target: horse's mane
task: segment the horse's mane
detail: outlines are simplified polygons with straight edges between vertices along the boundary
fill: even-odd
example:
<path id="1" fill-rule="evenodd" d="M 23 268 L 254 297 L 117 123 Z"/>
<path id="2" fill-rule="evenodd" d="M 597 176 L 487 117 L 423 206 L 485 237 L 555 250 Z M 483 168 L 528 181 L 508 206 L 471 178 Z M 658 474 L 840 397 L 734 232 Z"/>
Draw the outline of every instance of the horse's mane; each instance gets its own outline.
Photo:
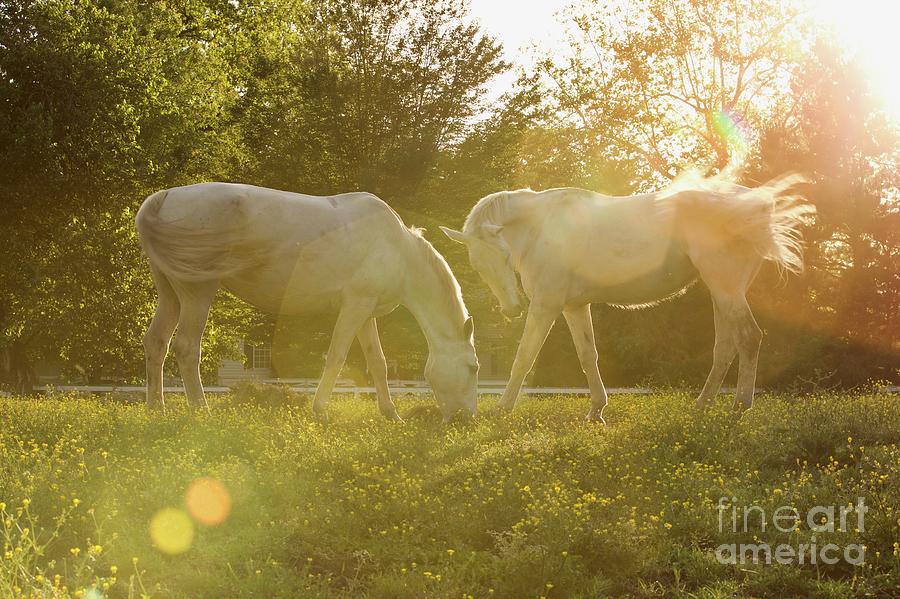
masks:
<path id="1" fill-rule="evenodd" d="M 534 220 L 544 218 L 540 208 L 557 209 L 565 203 L 590 191 L 572 187 L 558 187 L 537 191 L 527 188 L 510 191 L 497 192 L 481 198 L 473 207 L 466 219 L 463 228 L 464 233 L 477 236 L 480 228 L 485 225 L 504 225 L 529 219 Z"/>
<path id="2" fill-rule="evenodd" d="M 407 227 L 421 253 L 429 263 L 443 288 L 442 299 L 447 307 L 461 313 L 462 317 L 461 322 L 465 321 L 469 316 L 462 295 L 461 289 L 446 260 L 423 235 L 424 229 L 416 227 Z"/>
<path id="3" fill-rule="evenodd" d="M 515 191 L 503 191 L 494 193 L 481 198 L 472 209 L 466 219 L 462 230 L 467 233 L 472 233 L 483 225 L 488 224 L 502 224 L 507 211 L 508 204 L 512 195 L 522 193 L 535 193 L 530 189 L 522 189 Z"/>

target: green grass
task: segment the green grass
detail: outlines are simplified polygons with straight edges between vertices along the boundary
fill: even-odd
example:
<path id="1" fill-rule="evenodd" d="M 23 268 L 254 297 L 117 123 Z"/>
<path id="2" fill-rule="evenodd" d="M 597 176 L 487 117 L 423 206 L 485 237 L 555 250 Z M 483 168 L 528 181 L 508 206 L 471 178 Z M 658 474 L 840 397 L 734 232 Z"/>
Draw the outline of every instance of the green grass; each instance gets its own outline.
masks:
<path id="1" fill-rule="evenodd" d="M 475 423 L 446 427 L 420 401 L 398 401 L 407 423 L 397 425 L 381 421 L 373 402 L 335 398 L 328 426 L 312 420 L 305 407 L 263 407 L 216 398 L 212 415 L 191 416 L 176 399 L 168 415 L 152 414 L 138 406 L 64 396 L 52 399 L 0 399 L 0 498 L 3 502 L 5 545 L 0 567 L 0 596 L 169 597 L 548 597 L 888 597 L 900 587 L 900 446 L 900 400 L 895 396 L 763 396 L 739 423 L 722 404 L 706 413 L 696 413 L 687 394 L 612 397 L 606 428 L 581 422 L 587 399 L 562 397 L 523 401 L 512 415 L 498 414 L 493 401 L 484 402 Z M 869 507 L 864 530 L 816 534 L 818 544 L 866 544 L 865 565 L 722 565 L 713 556 L 720 543 L 763 541 L 773 544 L 807 542 L 813 534 L 804 524 L 796 533 L 764 532 L 719 532 L 717 501 L 724 496 L 771 511 L 780 506 L 846 505 L 862 495 Z M 232 502 L 229 517 L 215 527 L 196 523 L 193 540 L 185 552 L 170 556 L 154 545 L 148 529 L 155 514 L 166 508 L 186 509 L 185 490 L 197 477 L 211 477 L 225 484 Z"/>

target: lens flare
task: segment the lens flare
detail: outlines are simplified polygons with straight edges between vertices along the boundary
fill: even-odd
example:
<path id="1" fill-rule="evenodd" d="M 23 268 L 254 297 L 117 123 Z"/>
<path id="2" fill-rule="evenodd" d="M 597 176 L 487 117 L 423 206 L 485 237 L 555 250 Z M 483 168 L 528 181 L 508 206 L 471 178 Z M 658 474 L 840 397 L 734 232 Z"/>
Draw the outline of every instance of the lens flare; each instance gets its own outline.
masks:
<path id="1" fill-rule="evenodd" d="M 225 486 L 218 480 L 207 477 L 197 479 L 190 484 L 186 492 L 186 504 L 189 513 L 196 521 L 206 526 L 215 526 L 222 523 L 229 515 L 231 507 L 231 498 Z"/>
<path id="2" fill-rule="evenodd" d="M 712 113 L 712 120 L 714 129 L 719 137 L 723 140 L 739 159 L 746 154 L 748 145 L 746 136 L 740 123 L 740 119 L 728 111 L 719 110 Z"/>
<path id="3" fill-rule="evenodd" d="M 183 553 L 189 549 L 194 539 L 194 525 L 191 519 L 184 511 L 174 508 L 165 508 L 155 514 L 150 523 L 150 536 L 156 548 L 166 554 L 175 555 Z"/>

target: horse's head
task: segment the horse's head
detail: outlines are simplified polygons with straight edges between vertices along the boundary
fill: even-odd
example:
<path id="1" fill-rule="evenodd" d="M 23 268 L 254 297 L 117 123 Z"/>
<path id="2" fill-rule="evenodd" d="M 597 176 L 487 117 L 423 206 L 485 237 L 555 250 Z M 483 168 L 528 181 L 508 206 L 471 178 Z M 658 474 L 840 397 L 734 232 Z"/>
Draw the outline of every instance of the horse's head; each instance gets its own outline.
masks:
<path id="1" fill-rule="evenodd" d="M 432 389 L 446 422 L 461 412 L 466 417 L 472 417 L 476 414 L 477 391 L 477 379 L 479 366 L 474 347 L 474 324 L 471 316 L 465 321 L 462 340 L 448 344 L 430 353 L 425 369 L 425 377 Z"/>
<path id="2" fill-rule="evenodd" d="M 523 303 L 519 289 L 515 271 L 512 265 L 511 250 L 501 234 L 503 226 L 488 224 L 480 227 L 478 233 L 466 233 L 445 227 L 439 227 L 450 239 L 463 244 L 467 247 L 472 267 L 489 287 L 499 302 L 503 315 L 512 318 L 520 315 L 523 309 Z"/>

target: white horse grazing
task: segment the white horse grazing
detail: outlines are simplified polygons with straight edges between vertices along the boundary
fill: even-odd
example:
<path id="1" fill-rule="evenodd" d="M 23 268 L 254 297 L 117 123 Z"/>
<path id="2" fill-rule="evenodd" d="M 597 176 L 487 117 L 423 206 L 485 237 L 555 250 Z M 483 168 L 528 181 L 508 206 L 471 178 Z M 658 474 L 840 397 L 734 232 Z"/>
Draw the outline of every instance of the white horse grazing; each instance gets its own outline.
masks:
<path id="1" fill-rule="evenodd" d="M 146 198 L 135 219 L 158 293 L 158 307 L 145 337 L 148 406 L 163 407 L 162 370 L 170 339 L 178 326 L 173 346 L 190 405 L 206 407 L 199 371 L 201 338 L 212 301 L 220 286 L 265 311 L 286 315 L 337 310 L 338 316 L 313 406 L 316 413 L 322 415 L 354 337 L 359 339 L 375 384 L 380 412 L 389 419 L 399 419 L 388 390 L 386 361 L 379 340 L 375 319 L 394 310 L 401 303 L 409 309 L 423 329 L 430 352 L 424 373 L 447 420 L 459 410 L 475 413 L 478 365 L 473 344 L 473 322 L 466 311 L 457 282 L 444 259 L 417 231 L 408 229 L 388 205 L 369 193 L 352 193 L 326 197 L 316 197 L 239 184 L 207 183 L 163 190 Z"/>
<path id="2" fill-rule="evenodd" d="M 735 408 L 749 409 L 753 396 L 761 334 L 744 296 L 764 260 L 770 260 L 793 273 L 803 268 L 797 226 L 813 207 L 798 203 L 799 196 L 784 193 L 802 180 L 791 175 L 752 189 L 713 179 L 700 179 L 689 185 L 678 181 L 664 192 L 626 197 L 609 197 L 581 189 L 566 188 L 535 192 L 528 190 L 495 193 L 480 200 L 468 215 L 462 232 L 441 227 L 450 238 L 467 246 L 471 263 L 496 296 L 505 315 L 517 316 L 522 310 L 516 272 L 530 301 L 524 331 L 500 405 L 508 409 L 514 406 L 522 384 L 559 313 L 565 315 L 593 400 L 587 418 L 600 421 L 608 398 L 598 370 L 590 305 L 597 302 L 633 308 L 648 307 L 683 293 L 699 277 L 707 284 L 713 299 L 716 335 L 712 369 L 697 402 L 701 406 L 716 396 L 735 354 L 741 356 Z"/>

